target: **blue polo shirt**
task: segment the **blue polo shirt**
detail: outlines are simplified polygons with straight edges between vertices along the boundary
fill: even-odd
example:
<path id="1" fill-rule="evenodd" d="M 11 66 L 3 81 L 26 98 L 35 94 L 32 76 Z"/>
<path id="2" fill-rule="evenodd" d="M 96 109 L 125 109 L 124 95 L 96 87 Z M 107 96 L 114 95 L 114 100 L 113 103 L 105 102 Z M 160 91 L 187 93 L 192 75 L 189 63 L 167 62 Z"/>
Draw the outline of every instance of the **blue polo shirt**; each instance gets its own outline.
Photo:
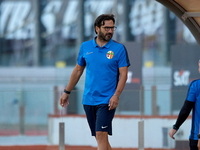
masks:
<path id="1" fill-rule="evenodd" d="M 121 44 L 116 42 L 111 39 L 107 44 L 102 47 L 99 47 L 96 43 L 94 38 L 93 40 L 89 41 L 83 42 L 80 48 L 80 49 L 77 62 L 79 66 L 85 66 L 86 64 L 86 72 L 85 87 L 83 95 L 83 102 L 81 102 L 85 105 L 90 105 L 109 104 L 109 100 L 113 95 L 116 89 L 119 77 L 119 73 L 118 69 L 121 67 L 129 66 L 130 65 L 128 55 L 125 47 Z"/>
<path id="2" fill-rule="evenodd" d="M 191 133 L 189 138 L 194 140 L 198 140 L 198 139 L 197 135 L 199 134 L 199 130 L 200 116 L 200 79 L 196 80 L 194 80 L 190 83 L 188 87 L 188 91 L 186 100 L 193 102 L 195 102 L 195 106 L 193 110 L 192 111 L 192 118 Z"/>

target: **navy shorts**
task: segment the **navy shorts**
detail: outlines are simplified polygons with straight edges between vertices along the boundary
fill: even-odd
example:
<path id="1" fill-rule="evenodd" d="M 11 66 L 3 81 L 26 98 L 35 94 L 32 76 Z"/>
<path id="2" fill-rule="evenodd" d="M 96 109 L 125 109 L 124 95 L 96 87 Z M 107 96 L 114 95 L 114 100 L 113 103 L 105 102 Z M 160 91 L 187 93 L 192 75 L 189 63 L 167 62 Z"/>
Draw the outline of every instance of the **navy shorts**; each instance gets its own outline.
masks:
<path id="1" fill-rule="evenodd" d="M 194 140 L 190 139 L 190 150 L 198 150 L 197 143 L 198 145 L 198 140 Z"/>
<path id="2" fill-rule="evenodd" d="M 109 110 L 108 104 L 101 104 L 99 105 L 92 106 L 90 105 L 84 105 L 84 109 L 86 114 L 88 123 L 91 131 L 92 136 L 96 136 L 96 132 L 99 131 L 108 132 L 109 135 L 112 135 L 112 121 L 115 113 L 115 109 L 111 110 Z"/>

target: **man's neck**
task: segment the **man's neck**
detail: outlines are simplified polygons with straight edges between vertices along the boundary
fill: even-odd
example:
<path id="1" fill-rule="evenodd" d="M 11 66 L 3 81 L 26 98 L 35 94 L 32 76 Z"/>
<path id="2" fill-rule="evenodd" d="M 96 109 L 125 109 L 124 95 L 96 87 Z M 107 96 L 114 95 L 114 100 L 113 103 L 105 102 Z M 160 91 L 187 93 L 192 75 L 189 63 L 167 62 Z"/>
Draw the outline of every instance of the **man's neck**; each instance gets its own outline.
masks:
<path id="1" fill-rule="evenodd" d="M 102 47 L 108 43 L 108 41 L 102 40 L 101 39 L 97 37 L 95 40 L 98 46 L 99 45 L 101 47 Z"/>

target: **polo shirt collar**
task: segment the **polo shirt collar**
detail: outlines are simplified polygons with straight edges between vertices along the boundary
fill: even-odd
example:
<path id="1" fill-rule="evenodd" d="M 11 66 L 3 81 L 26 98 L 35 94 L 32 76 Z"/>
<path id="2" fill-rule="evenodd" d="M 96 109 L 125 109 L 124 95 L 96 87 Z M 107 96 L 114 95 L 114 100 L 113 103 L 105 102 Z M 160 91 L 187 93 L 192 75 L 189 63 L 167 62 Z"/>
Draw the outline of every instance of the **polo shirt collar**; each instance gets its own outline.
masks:
<path id="1" fill-rule="evenodd" d="M 112 45 L 111 44 L 113 41 L 111 38 L 108 43 L 102 47 L 103 49 L 103 47 L 108 48 Z M 99 47 L 99 44 L 98 46 L 95 40 L 97 38 L 96 36 L 93 40 L 93 46 L 95 47 Z"/>

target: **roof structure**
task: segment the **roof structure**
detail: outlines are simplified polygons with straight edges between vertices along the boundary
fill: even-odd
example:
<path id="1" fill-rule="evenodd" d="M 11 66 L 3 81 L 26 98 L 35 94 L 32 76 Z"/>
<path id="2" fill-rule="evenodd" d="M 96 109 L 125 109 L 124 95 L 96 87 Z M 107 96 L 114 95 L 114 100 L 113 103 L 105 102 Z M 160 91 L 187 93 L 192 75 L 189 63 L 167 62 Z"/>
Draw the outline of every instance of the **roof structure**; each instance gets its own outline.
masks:
<path id="1" fill-rule="evenodd" d="M 200 45 L 200 1 L 198 0 L 163 0 L 155 0 L 160 3 L 166 7 L 176 15 L 188 28 L 191 32 L 195 38 L 198 44 Z"/>

